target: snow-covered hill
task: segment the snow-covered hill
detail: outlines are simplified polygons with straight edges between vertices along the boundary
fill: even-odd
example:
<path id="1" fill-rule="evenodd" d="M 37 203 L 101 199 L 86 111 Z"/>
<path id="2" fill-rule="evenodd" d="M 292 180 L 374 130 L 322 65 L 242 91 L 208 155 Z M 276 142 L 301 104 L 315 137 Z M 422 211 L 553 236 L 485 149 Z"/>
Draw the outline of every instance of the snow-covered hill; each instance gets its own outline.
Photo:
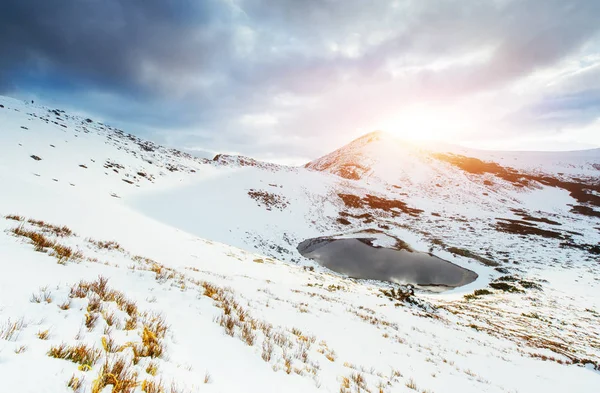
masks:
<path id="1" fill-rule="evenodd" d="M 6 391 L 31 392 L 230 392 L 237 391 L 414 392 L 596 391 L 600 377 L 599 251 L 600 225 L 596 167 L 600 162 L 597 152 L 560 154 L 490 153 L 443 147 L 412 146 L 381 133 L 370 134 L 304 167 L 286 167 L 223 154 L 210 160 L 163 148 L 111 127 L 57 110 L 0 97 L 0 264 L 0 379 Z M 466 286 L 441 293 L 418 291 L 413 302 L 402 302 L 388 284 L 351 279 L 326 270 L 296 251 L 303 240 L 321 237 L 371 237 L 382 246 L 407 242 L 413 250 L 429 252 L 478 273 L 479 279 Z"/>

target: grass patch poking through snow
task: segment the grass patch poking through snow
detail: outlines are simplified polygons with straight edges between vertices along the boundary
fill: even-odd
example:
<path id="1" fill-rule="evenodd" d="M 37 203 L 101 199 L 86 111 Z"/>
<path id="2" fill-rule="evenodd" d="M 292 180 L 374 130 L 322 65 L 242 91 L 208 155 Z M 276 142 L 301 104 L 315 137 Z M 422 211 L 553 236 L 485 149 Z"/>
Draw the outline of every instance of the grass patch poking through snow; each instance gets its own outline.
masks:
<path id="1" fill-rule="evenodd" d="M 78 260 L 82 258 L 82 254 L 59 242 L 58 239 L 73 236 L 74 234 L 72 230 L 65 226 L 60 227 L 43 221 L 31 219 L 26 219 L 17 215 L 9 215 L 4 217 L 10 220 L 17 221 L 21 223 L 18 227 L 10 229 L 11 233 L 18 237 L 25 238 L 34 246 L 34 250 L 39 252 L 48 253 L 56 258 L 59 264 L 65 264 L 70 260 Z"/>

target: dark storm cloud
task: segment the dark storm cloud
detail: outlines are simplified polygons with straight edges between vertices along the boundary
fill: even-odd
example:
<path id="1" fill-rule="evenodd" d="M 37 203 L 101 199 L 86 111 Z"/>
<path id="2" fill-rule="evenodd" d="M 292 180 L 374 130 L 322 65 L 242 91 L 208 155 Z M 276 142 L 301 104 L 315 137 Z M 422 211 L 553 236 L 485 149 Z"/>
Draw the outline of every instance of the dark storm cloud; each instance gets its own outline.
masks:
<path id="1" fill-rule="evenodd" d="M 191 143 L 205 140 L 208 130 L 218 134 L 221 141 L 260 152 L 285 145 L 285 137 L 298 136 L 306 143 L 290 142 L 289 148 L 316 155 L 317 148 L 308 145 L 311 139 L 327 130 L 343 134 L 344 128 L 367 126 L 371 120 L 411 100 L 452 99 L 501 88 L 545 67 L 550 67 L 589 44 L 599 30 L 600 2 L 596 0 L 413 1 L 311 0 L 76 0 L 67 1 L 3 0 L 0 4 L 0 92 L 21 91 L 65 97 L 74 106 L 90 111 L 102 111 L 105 117 L 140 125 L 199 128 L 203 134 L 184 133 L 175 143 Z M 244 129 L 236 120 L 248 113 L 283 113 L 267 139 L 273 142 L 252 146 L 254 128 Z M 283 94 L 300 101 L 320 97 L 319 105 L 283 105 L 275 99 Z M 451 62 L 478 51 L 487 53 L 475 61 Z M 580 122 L 581 111 L 570 110 L 564 121 Z M 426 67 L 442 60 L 444 67 Z M 393 75 L 394 67 L 402 71 Z"/>
<path id="2" fill-rule="evenodd" d="M 151 89 L 153 85 L 140 79 L 144 67 L 157 67 L 162 71 L 179 72 L 199 67 L 208 69 L 217 59 L 223 45 L 227 40 L 227 31 L 220 30 L 217 24 L 220 14 L 203 2 L 186 1 L 134 0 L 94 0 L 62 1 L 8 0 L 0 3 L 0 64 L 2 74 L 17 78 L 24 74 L 37 73 L 51 78 L 57 75 L 68 75 L 78 82 L 102 85 L 113 89 Z M 193 34 L 198 27 L 202 28 L 202 34 Z"/>

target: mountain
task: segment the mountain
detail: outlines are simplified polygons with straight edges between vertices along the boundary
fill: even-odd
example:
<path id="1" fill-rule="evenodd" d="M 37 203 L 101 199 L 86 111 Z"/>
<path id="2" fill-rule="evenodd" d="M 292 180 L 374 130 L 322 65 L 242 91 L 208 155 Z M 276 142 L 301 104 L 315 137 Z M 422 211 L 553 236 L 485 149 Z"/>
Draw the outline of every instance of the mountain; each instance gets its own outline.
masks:
<path id="1" fill-rule="evenodd" d="M 325 156 L 306 164 L 305 168 L 332 173 L 344 178 L 353 180 L 368 179 L 375 177 L 389 181 L 399 183 L 404 181 L 413 182 L 426 179 L 430 181 L 435 175 L 435 168 L 431 167 L 427 161 L 427 156 L 418 146 L 395 138 L 385 132 L 377 131 L 365 135 L 357 139 L 337 150 Z"/>
<path id="2" fill-rule="evenodd" d="M 0 261 L 4 274 L 0 275 L 0 375 L 6 391 L 98 392 L 121 391 L 149 392 L 242 391 L 367 391 L 496 392 L 507 391 L 596 391 L 600 353 L 599 251 L 600 233 L 597 151 L 561 153 L 515 153 L 485 152 L 454 147 L 409 144 L 379 132 L 366 135 L 302 168 L 271 164 L 247 157 L 218 155 L 210 160 L 163 147 L 107 125 L 61 111 L 0 96 Z M 470 272 L 474 282 L 440 292 L 421 284 L 415 291 L 404 285 L 352 278 L 320 266 L 305 255 L 340 238 L 355 238 L 372 245 L 442 259 Z"/>
<path id="3" fill-rule="evenodd" d="M 477 150 L 454 145 L 428 142 L 416 142 L 404 141 L 382 131 L 377 131 L 366 134 L 333 152 L 304 165 L 306 168 L 333 173 L 344 178 L 357 180 L 362 178 L 375 176 L 390 182 L 411 180 L 415 178 L 413 171 L 424 172 L 428 175 L 424 177 L 429 181 L 434 174 L 432 170 L 440 167 L 434 161 L 443 159 L 443 155 L 463 156 L 487 162 L 493 162 L 503 166 L 522 171 L 538 173 L 559 174 L 563 176 L 597 178 L 600 170 L 600 149 L 558 152 L 496 151 Z"/>
<path id="4" fill-rule="evenodd" d="M 388 199 L 394 198 L 399 199 L 409 205 L 441 218 L 439 224 L 447 223 L 449 216 L 466 216 L 471 224 L 482 219 L 492 225 L 499 215 L 512 220 L 512 225 L 529 225 L 515 220 L 526 217 L 529 222 L 542 222 L 531 217 L 536 214 L 543 216 L 543 220 L 561 218 L 576 230 L 589 233 L 590 238 L 596 236 L 594 227 L 600 206 L 600 153 L 599 149 L 575 152 L 488 152 L 447 145 L 435 145 L 411 144 L 381 132 L 375 132 L 366 135 L 331 153 L 305 165 L 307 169 L 330 173 L 349 180 L 344 183 L 362 187 L 367 184 L 372 191 L 386 194 Z M 447 230 L 454 235 L 456 231 Z"/>

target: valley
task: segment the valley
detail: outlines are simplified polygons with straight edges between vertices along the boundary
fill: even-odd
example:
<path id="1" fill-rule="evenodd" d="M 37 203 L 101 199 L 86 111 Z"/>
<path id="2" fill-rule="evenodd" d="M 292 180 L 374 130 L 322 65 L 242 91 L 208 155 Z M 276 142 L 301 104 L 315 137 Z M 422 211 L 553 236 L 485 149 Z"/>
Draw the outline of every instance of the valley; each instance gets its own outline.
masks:
<path id="1" fill-rule="evenodd" d="M 402 141 L 381 132 L 370 133 L 327 155 L 297 168 L 222 154 L 208 160 L 154 144 L 95 120 L 0 96 L 0 263 L 0 375 L 7 391 L 38 392 L 41 385 L 51 392 L 116 392 L 108 375 L 120 364 L 125 370 L 116 378 L 133 392 L 154 384 L 155 392 L 299 391 L 352 392 L 564 392 L 596 392 L 600 374 L 600 152 L 529 153 L 477 151 L 454 146 L 426 145 Z M 297 248 L 305 241 L 321 237 L 351 244 L 351 239 L 367 239 L 377 250 L 419 254 L 449 263 L 462 273 L 443 291 L 412 287 L 405 284 L 440 284 L 417 278 L 378 281 L 358 279 L 305 257 Z M 68 349 L 83 345 L 90 351 L 84 360 L 68 355 Z M 350 251 L 359 263 L 368 255 Z M 23 370 L 37 370 L 30 379 Z"/>

